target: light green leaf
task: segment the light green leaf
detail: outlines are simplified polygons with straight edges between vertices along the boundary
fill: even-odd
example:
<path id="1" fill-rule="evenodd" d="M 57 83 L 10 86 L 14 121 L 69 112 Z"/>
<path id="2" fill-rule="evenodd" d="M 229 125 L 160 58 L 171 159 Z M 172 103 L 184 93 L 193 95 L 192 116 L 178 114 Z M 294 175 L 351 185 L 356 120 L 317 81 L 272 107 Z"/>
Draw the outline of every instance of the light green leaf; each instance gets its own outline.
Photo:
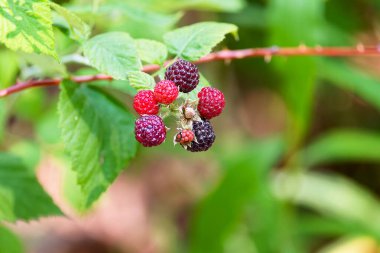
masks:
<path id="1" fill-rule="evenodd" d="M 202 22 L 187 26 L 169 32 L 164 35 L 164 41 L 168 47 L 169 51 L 177 56 L 191 61 L 196 60 L 203 56 L 208 54 L 217 44 L 223 40 L 226 34 L 232 33 L 236 38 L 238 27 L 232 24 L 212 22 Z"/>
<path id="2" fill-rule="evenodd" d="M 46 54 L 58 58 L 55 49 L 55 41 L 52 26 L 50 5 L 47 0 L 36 0 L 14 1 L 0 0 L 0 28 L 0 42 L 4 43 L 9 48 L 13 50 L 18 50 L 30 53 Z"/>
<path id="3" fill-rule="evenodd" d="M 321 60 L 320 62 L 319 75 L 323 78 L 329 81 L 333 84 L 350 91 L 359 96 L 373 105 L 379 109 L 380 109 L 380 80 L 377 79 L 349 65 L 339 61 L 327 60 Z"/>
<path id="4" fill-rule="evenodd" d="M 20 239 L 11 231 L 7 228 L 3 226 L 0 226 L 0 253 L 22 253 L 24 252 L 24 248 Z"/>
<path id="5" fill-rule="evenodd" d="M 86 4 L 71 6 L 70 9 L 84 16 L 89 17 L 89 20 L 94 20 L 96 23 L 96 27 L 108 31 L 124 31 L 129 33 L 133 38 L 145 38 L 158 40 L 162 40 L 162 34 L 173 29 L 174 26 L 182 16 L 182 13 L 166 14 L 155 12 L 146 7 L 137 6 L 129 1 L 121 1 L 117 0 L 115 1 L 107 1 L 102 3 L 96 13 L 93 12 L 92 4 Z M 104 22 L 105 19 L 108 22 Z"/>
<path id="6" fill-rule="evenodd" d="M 69 26 L 71 31 L 71 38 L 72 38 L 80 42 L 87 40 L 91 32 L 90 27 L 84 22 L 76 15 L 72 12 L 61 6 L 55 3 L 51 2 L 49 2 L 50 5 L 52 9 L 65 19 Z"/>
<path id="7" fill-rule="evenodd" d="M 158 0 L 143 1 L 139 0 L 129 0 L 128 3 L 133 3 L 133 4 L 145 9 L 152 9 L 157 11 L 168 12 L 182 10 L 186 9 L 197 10 L 210 11 L 231 12 L 235 12 L 241 10 L 245 4 L 246 0 L 164 0 L 166 1 Z"/>
<path id="8" fill-rule="evenodd" d="M 380 236 L 380 229 L 378 225 L 380 221 L 380 201 L 369 192 L 353 182 L 340 176 L 332 174 L 324 174 L 312 172 L 298 174 L 280 173 L 276 176 L 274 183 L 274 189 L 278 197 L 291 201 L 300 205 L 308 207 L 323 214 L 324 215 L 342 221 L 348 222 L 365 232 L 370 232 Z"/>
<path id="9" fill-rule="evenodd" d="M 144 39 L 137 39 L 136 42 L 137 49 L 139 56 L 141 60 L 147 63 L 157 64 L 162 65 L 166 59 L 168 54 L 166 46 L 162 43 L 157 41 Z"/>
<path id="10" fill-rule="evenodd" d="M 84 51 L 84 55 L 88 58 L 91 65 L 103 73 L 111 75 L 113 78 L 118 79 L 125 80 L 129 71 L 138 71 L 142 68 L 138 55 L 134 40 L 126 33 L 120 32 L 111 32 L 96 36 L 84 43 L 83 47 Z"/>
<path id="11" fill-rule="evenodd" d="M 301 158 L 305 167 L 313 166 L 325 163 L 347 162 L 351 161 L 376 162 L 380 163 L 380 133 L 371 132 L 362 130 L 357 130 L 341 129 L 323 135 L 303 150 L 300 155 Z"/>
<path id="12" fill-rule="evenodd" d="M 11 155 L 3 153 L 0 153 L 0 220 L 6 221 L 27 220 L 35 219 L 43 216 L 56 215 L 60 215 L 62 214 L 58 207 L 53 202 L 40 185 L 32 172 L 27 169 L 20 159 Z"/>
<path id="13" fill-rule="evenodd" d="M 153 77 L 150 75 L 146 73 L 138 71 L 128 72 L 128 79 L 131 86 L 137 90 L 146 90 L 153 89 L 155 85 L 155 81 Z"/>
<path id="14" fill-rule="evenodd" d="M 127 165 L 130 160 L 136 154 L 136 141 L 134 137 L 134 116 L 122 106 L 112 98 L 93 88 L 83 85 L 80 86 L 69 81 L 64 81 L 61 87 L 61 92 L 58 106 L 60 117 L 60 125 L 62 129 L 62 135 L 65 145 L 71 156 L 72 162 L 72 169 L 77 173 L 77 181 L 86 197 L 85 207 L 89 207 L 107 188 Z"/>

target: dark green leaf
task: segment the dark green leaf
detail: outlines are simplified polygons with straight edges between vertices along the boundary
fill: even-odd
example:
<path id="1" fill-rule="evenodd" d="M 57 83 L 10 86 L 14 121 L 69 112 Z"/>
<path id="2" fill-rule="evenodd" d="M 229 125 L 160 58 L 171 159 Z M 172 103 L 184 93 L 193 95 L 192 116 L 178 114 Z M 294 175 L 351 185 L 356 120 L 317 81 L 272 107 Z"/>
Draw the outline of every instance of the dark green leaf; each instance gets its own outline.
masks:
<path id="1" fill-rule="evenodd" d="M 281 150 L 281 144 L 278 140 L 265 142 L 247 148 L 242 151 L 240 149 L 223 163 L 226 171 L 220 182 L 214 190 L 197 206 L 192 220 L 190 232 L 190 252 L 198 253 L 203 252 L 209 252 L 211 253 L 222 252 L 223 245 L 229 234 L 235 229 L 244 210 L 258 189 L 256 187 L 262 178 L 262 174 L 266 174 L 271 165 L 275 162 Z"/>
<path id="2" fill-rule="evenodd" d="M 60 125 L 62 129 L 62 135 L 65 145 L 71 156 L 72 162 L 72 169 L 77 173 L 77 181 L 86 197 L 87 197 L 85 205 L 88 207 L 101 195 L 114 180 L 123 168 L 127 166 L 131 158 L 135 155 L 136 149 L 136 141 L 134 137 L 134 116 L 118 103 L 108 96 L 95 89 L 82 85 L 80 86 L 69 81 L 64 81 L 61 87 L 61 93 L 58 106 L 60 115 Z"/>
<path id="3" fill-rule="evenodd" d="M 12 221 L 21 220 L 29 220 L 38 218 L 42 216 L 55 215 L 60 215 L 62 214 L 58 207 L 53 202 L 40 185 L 32 172 L 27 169 L 20 159 L 11 155 L 3 153 L 0 153 L 0 220 Z"/>

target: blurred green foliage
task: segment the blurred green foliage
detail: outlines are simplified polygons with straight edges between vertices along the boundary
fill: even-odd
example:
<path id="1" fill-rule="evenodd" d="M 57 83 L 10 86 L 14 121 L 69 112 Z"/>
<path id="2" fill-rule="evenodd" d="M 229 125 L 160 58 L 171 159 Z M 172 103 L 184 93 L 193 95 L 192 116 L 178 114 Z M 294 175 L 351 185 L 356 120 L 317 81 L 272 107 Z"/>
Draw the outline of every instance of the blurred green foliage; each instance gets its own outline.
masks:
<path id="1" fill-rule="evenodd" d="M 380 248 L 380 211 L 379 192 L 360 181 L 361 175 L 372 175 L 364 168 L 374 166 L 379 170 L 380 154 L 380 77 L 378 73 L 380 61 L 372 58 L 332 59 L 317 57 L 275 57 L 271 59 L 243 59 L 227 65 L 216 63 L 201 65 L 201 69 L 209 78 L 202 77 L 201 86 L 213 85 L 223 90 L 227 98 L 227 114 L 215 122 L 218 137 L 213 149 L 205 154 L 189 154 L 165 144 L 160 150 L 138 150 L 137 164 L 143 164 L 151 152 L 188 160 L 193 165 L 199 157 L 218 164 L 218 175 L 206 192 L 189 211 L 187 237 L 172 242 L 171 252 L 212 253 L 226 252 L 269 253 L 338 252 L 339 248 L 344 246 L 352 249 L 356 238 L 367 237 L 371 240 L 361 240 L 362 250 L 357 252 L 378 252 Z M 40 36 L 48 36 L 49 48 L 41 48 L 39 41 L 34 38 L 33 43 L 40 51 L 55 56 L 49 34 L 54 32 L 59 62 L 49 56 L 9 51 L 4 47 L 0 47 L 0 88 L 8 87 L 17 80 L 98 73 L 91 65 L 123 79 L 127 76 L 125 64 L 137 71 L 142 64 L 154 63 L 162 64 L 168 54 L 192 59 L 210 51 L 214 43 L 206 44 L 211 40 L 220 41 L 224 35 L 239 29 L 239 41 L 228 39 L 216 48 L 347 46 L 355 47 L 357 43 L 378 44 L 380 5 L 377 0 L 245 0 L 105 0 L 101 1 L 71 0 L 62 5 L 83 19 L 88 27 L 59 7 L 55 8 L 64 18 L 54 15 L 51 30 Z M 18 180 L 8 182 L 9 188 L 19 188 L 20 202 L 14 203 L 23 206 L 26 195 L 21 190 L 37 183 L 32 172 L 42 158 L 54 154 L 62 160 L 66 159 L 58 128 L 57 104 L 58 91 L 53 88 L 29 90 L 0 100 L 0 136 L 2 150 L 13 154 L 0 153 L 0 159 L 12 160 L 15 174 L 19 171 Z M 92 112 L 82 125 L 82 133 L 109 137 L 108 116 L 131 119 L 118 109 L 121 101 L 129 108 L 137 85 L 130 80 L 99 81 L 92 83 L 93 88 L 69 86 L 71 92 L 79 94 L 75 101 L 65 100 L 68 105 L 76 104 L 71 113 L 82 114 L 81 108 Z M 279 97 L 285 108 L 275 107 L 274 116 L 281 117 L 285 110 L 284 127 L 267 135 L 255 134 L 255 126 L 246 122 L 262 120 L 266 108 L 271 106 L 269 96 L 263 95 L 264 105 L 250 108 L 251 95 L 264 90 Z M 82 212 L 84 199 L 76 182 L 74 172 L 69 170 L 69 162 L 63 161 L 68 168 L 65 174 L 64 192 L 71 205 Z M 202 21 L 212 21 L 234 24 L 226 25 L 210 23 L 206 33 L 197 35 L 196 53 L 181 47 L 194 32 L 189 28 L 171 32 L 174 28 Z M 0 252 L 22 252 L 20 241 L 7 229 L 0 226 Z M 14 200 L 7 188 L 0 187 L 0 198 L 9 202 L 5 209 L 0 208 L 0 216 L 12 221 L 18 218 L 31 218 L 22 209 L 18 217 L 11 214 Z M 120 163 L 110 166 L 101 188 L 90 187 L 96 197 L 90 196 L 87 202 L 93 202 L 122 168 Z M 37 193 L 46 203 L 37 203 L 42 212 L 59 212 L 39 187 Z M 27 40 L 36 29 L 32 29 L 5 39 L 7 44 Z M 78 155 L 86 148 L 74 142 L 79 139 L 66 135 Z M 120 135 L 110 149 L 120 149 L 118 140 L 132 134 L 119 128 Z M 102 155 L 107 145 L 94 138 L 92 144 Z M 119 50 L 120 66 L 111 66 L 115 59 L 107 53 Z M 94 133 L 86 128 L 95 117 L 97 126 Z M 87 93 L 96 93 L 94 100 L 86 106 Z M 92 164 L 94 154 L 88 153 L 86 160 Z M 87 60 L 80 57 L 82 42 Z M 271 129 L 271 124 L 264 120 L 262 128 Z M 240 110 L 244 105 L 249 113 L 241 116 Z M 349 170 L 359 170 L 358 176 L 350 176 Z M 376 251 L 364 250 L 372 242 Z M 86 42 L 90 28 L 94 37 Z M 125 62 L 131 51 L 136 57 Z M 133 156 L 125 152 L 125 161 Z M 139 39 L 136 48 L 132 39 Z M 83 181 L 89 180 L 86 170 Z M 377 184 L 378 176 L 370 179 Z M 344 120 L 348 114 L 351 124 Z M 335 170 L 339 164 L 344 170 Z M 103 170 L 95 164 L 97 172 Z M 51 14 L 44 6 L 44 13 Z M 167 218 L 174 224 L 176 219 Z"/>

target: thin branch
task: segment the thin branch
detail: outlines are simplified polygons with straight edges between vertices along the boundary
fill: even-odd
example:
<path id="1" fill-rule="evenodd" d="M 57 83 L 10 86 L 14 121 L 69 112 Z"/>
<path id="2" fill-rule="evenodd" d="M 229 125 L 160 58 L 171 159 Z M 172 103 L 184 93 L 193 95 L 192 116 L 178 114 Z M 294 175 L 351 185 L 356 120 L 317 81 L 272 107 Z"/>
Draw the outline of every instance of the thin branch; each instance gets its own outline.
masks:
<path id="1" fill-rule="evenodd" d="M 303 45 L 293 48 L 281 48 L 277 47 L 263 48 L 256 48 L 236 50 L 224 50 L 212 53 L 211 53 L 193 62 L 197 64 L 223 60 L 228 61 L 238 59 L 257 57 L 263 57 L 267 62 L 274 56 L 317 56 L 340 57 L 365 56 L 380 56 L 380 46 L 364 46 L 360 44 L 355 47 L 323 47 L 319 46 L 311 48 Z M 34 80 L 16 83 L 16 84 L 6 89 L 0 90 L 0 98 L 27 89 L 35 87 L 56 86 L 62 82 L 62 78 L 53 78 L 55 79 Z M 99 80 L 107 80 L 111 81 L 112 77 L 107 75 L 99 74 L 98 75 L 86 76 L 76 76 L 69 78 L 76 83 L 86 83 Z M 149 73 L 156 71 L 160 69 L 160 65 L 145 65 L 142 70 L 143 71 Z"/>

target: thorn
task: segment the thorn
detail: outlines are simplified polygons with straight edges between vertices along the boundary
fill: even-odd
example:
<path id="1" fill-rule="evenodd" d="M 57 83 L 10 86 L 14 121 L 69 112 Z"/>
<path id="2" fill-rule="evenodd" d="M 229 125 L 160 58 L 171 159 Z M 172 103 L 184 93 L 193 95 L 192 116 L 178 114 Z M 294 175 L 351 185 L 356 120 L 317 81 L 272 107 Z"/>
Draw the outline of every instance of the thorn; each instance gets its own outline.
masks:
<path id="1" fill-rule="evenodd" d="M 365 50 L 365 48 L 363 44 L 362 43 L 358 43 L 356 46 L 357 51 L 360 52 L 364 52 Z"/>
<path id="2" fill-rule="evenodd" d="M 270 49 L 271 53 L 274 54 L 278 52 L 279 51 L 279 47 L 277 46 L 272 46 Z"/>
<path id="3" fill-rule="evenodd" d="M 323 47 L 319 45 L 317 45 L 316 47 L 315 45 L 315 50 L 319 52 L 323 50 Z"/>
<path id="4" fill-rule="evenodd" d="M 270 54 L 268 54 L 264 56 L 264 60 L 266 63 L 270 63 L 272 59 L 272 55 Z"/>
<path id="5" fill-rule="evenodd" d="M 299 46 L 300 51 L 307 51 L 308 47 L 304 44 L 302 42 Z"/>

